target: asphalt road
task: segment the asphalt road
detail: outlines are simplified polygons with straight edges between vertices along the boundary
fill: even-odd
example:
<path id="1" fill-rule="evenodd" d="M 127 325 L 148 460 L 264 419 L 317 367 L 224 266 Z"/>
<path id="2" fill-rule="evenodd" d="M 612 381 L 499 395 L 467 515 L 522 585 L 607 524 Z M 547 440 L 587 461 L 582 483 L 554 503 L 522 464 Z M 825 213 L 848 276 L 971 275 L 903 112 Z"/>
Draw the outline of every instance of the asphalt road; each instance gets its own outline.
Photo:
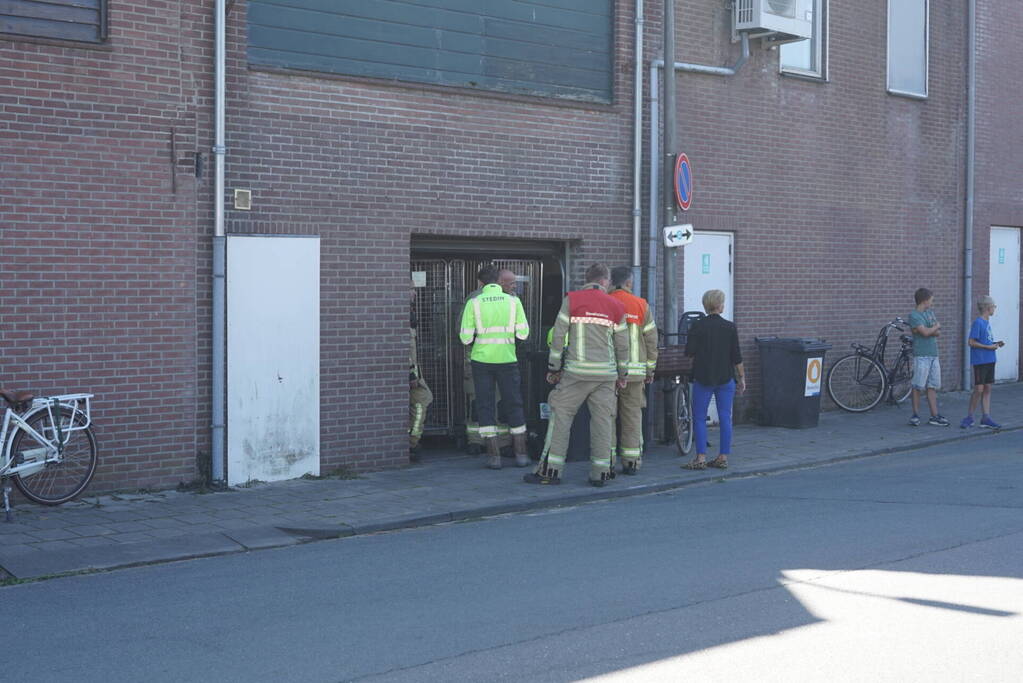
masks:
<path id="1" fill-rule="evenodd" d="M 652 496 L 216 558 L 18 585 L 0 589 L 0 613 L 8 647 L 1 679 L 16 681 L 538 681 L 601 680 L 844 681 L 1019 681 L 1023 667 L 1023 431 L 958 444 L 782 474 L 722 482 Z"/>

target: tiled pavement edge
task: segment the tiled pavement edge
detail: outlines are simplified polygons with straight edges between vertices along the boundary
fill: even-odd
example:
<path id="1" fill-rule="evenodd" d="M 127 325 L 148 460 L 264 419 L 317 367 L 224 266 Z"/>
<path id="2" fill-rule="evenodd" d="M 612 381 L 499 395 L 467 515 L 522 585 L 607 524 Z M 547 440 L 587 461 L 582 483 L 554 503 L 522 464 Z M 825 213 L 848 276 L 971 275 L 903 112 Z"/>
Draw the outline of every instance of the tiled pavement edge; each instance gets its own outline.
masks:
<path id="1" fill-rule="evenodd" d="M 293 480 L 204 495 L 177 491 L 87 497 L 54 509 L 19 503 L 13 523 L 0 523 L 0 579 L 11 576 L 22 579 L 89 570 L 99 570 L 284 546 L 316 540 L 463 520 L 532 509 L 576 504 L 674 489 L 701 482 L 787 470 L 849 459 L 910 450 L 942 442 L 969 439 L 974 451 L 989 430 L 957 428 L 969 395 L 963 392 L 940 395 L 941 410 L 953 423 L 952 427 L 908 426 L 909 406 L 881 406 L 868 413 L 858 415 L 835 411 L 823 413 L 818 428 L 805 430 L 738 425 L 729 470 L 690 471 L 679 468 L 682 461 L 671 446 L 652 448 L 638 477 L 620 477 L 600 490 L 586 485 L 588 466 L 583 462 L 569 463 L 564 484 L 552 487 L 529 486 L 521 482 L 522 469 L 507 466 L 501 471 L 484 470 L 480 458 L 427 454 L 423 463 L 406 469 L 371 473 L 355 479 Z M 996 386 L 993 396 L 995 417 L 1006 421 L 1023 414 L 1023 384 Z M 1010 422 L 1005 429 L 1023 427 Z"/>

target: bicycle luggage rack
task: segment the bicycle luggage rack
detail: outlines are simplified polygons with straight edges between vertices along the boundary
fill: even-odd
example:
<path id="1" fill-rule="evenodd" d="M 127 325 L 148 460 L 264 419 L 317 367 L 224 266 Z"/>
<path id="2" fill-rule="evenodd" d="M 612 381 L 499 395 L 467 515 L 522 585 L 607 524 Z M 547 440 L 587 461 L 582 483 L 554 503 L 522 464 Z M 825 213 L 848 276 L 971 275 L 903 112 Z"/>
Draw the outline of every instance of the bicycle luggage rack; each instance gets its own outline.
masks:
<path id="1" fill-rule="evenodd" d="M 46 407 L 52 420 L 55 405 L 61 405 L 61 414 L 68 406 L 72 409 L 65 427 L 62 413 L 60 422 L 54 420 L 54 424 L 58 424 L 61 429 L 65 429 L 69 432 L 85 429 L 91 426 L 91 398 L 95 395 L 84 393 L 77 393 L 35 398 L 32 402 L 32 408 Z M 84 421 L 76 424 L 76 420 L 80 415 Z M 66 438 L 61 440 L 66 442 Z"/>

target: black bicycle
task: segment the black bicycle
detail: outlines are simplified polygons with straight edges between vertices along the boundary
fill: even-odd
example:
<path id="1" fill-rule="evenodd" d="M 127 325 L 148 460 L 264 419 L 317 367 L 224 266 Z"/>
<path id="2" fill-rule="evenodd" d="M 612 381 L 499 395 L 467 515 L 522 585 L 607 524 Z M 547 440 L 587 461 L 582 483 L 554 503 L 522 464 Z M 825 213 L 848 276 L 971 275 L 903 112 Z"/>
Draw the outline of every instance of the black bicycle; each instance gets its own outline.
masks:
<path id="1" fill-rule="evenodd" d="M 692 369 L 692 359 L 684 354 L 689 327 L 705 315 L 700 311 L 687 311 L 681 315 L 675 333 L 658 332 L 659 340 L 658 358 L 655 370 L 655 378 L 665 380 L 666 412 L 666 432 L 667 440 L 673 439 L 681 456 L 686 456 L 692 448 L 694 439 L 694 426 L 691 395 Z"/>
<path id="2" fill-rule="evenodd" d="M 908 325 L 900 318 L 895 318 L 881 329 L 872 348 L 855 343 L 851 344 L 854 352 L 837 360 L 829 369 L 826 382 L 828 394 L 837 406 L 851 412 L 864 412 L 873 408 L 886 397 L 890 404 L 902 403 L 910 395 L 913 369 L 912 336 L 905 333 Z M 885 355 L 890 331 L 902 332 L 899 338 L 901 345 L 899 353 L 890 365 L 886 364 Z"/>

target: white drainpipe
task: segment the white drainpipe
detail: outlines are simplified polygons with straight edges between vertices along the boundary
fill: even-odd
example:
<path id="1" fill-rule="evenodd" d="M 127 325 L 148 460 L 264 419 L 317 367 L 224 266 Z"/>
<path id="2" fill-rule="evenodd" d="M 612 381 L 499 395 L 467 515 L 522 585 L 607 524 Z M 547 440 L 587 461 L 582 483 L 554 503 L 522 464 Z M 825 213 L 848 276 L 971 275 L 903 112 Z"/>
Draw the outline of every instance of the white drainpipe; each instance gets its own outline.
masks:
<path id="1" fill-rule="evenodd" d="M 971 388 L 972 382 L 968 340 L 973 311 L 972 303 L 973 293 L 973 252 L 975 196 L 975 126 L 976 102 L 976 0 L 968 0 L 968 55 L 967 112 L 966 193 L 964 239 L 963 330 L 964 334 L 962 372 L 962 387 L 964 391 Z"/>
<path id="2" fill-rule="evenodd" d="M 224 0 L 215 0 L 215 61 L 214 68 L 215 102 L 214 128 L 215 140 L 212 150 L 215 162 L 215 219 L 213 240 L 212 287 L 212 314 L 211 451 L 211 479 L 213 484 L 220 485 L 225 481 L 224 447 L 225 443 L 225 372 L 226 350 L 225 338 L 226 318 L 225 291 L 226 267 L 226 242 L 224 222 L 225 162 L 226 153 L 225 133 L 226 9 Z"/>

